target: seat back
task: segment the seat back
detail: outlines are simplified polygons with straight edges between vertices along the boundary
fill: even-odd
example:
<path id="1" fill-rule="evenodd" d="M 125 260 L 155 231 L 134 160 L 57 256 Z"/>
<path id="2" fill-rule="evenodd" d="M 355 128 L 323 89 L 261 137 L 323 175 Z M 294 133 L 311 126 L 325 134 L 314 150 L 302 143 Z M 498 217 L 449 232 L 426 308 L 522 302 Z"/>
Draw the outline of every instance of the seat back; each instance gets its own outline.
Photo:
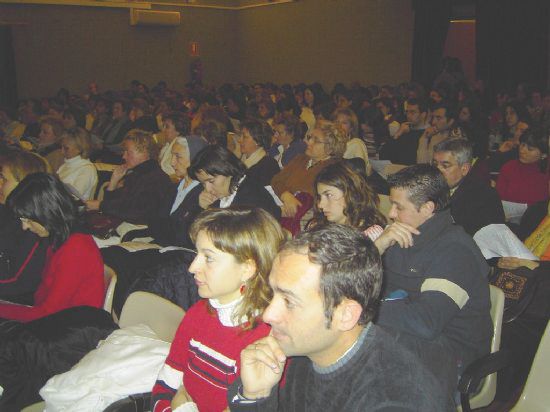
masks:
<path id="1" fill-rule="evenodd" d="M 117 281 L 117 276 L 113 269 L 106 265 L 104 265 L 104 274 L 105 296 L 103 308 L 106 312 L 112 313 L 112 306 L 115 289 Z"/>
<path id="2" fill-rule="evenodd" d="M 177 329 L 185 313 L 183 309 L 171 302 L 159 296 L 152 293 L 141 291 L 135 291 L 127 299 L 122 309 L 119 324 L 120 327 L 124 327 L 139 324 L 146 324 L 155 332 L 160 339 L 169 342 L 173 340 Z"/>
<path id="3" fill-rule="evenodd" d="M 550 322 L 548 322 L 537 351 L 530 370 L 527 381 L 519 400 L 512 410 L 512 412 L 539 412 L 548 411 L 550 403 L 550 392 L 548 382 L 548 378 L 550 375 Z"/>
<path id="4" fill-rule="evenodd" d="M 489 285 L 490 291 L 491 308 L 490 312 L 493 325 L 493 337 L 491 343 L 491 353 L 497 352 L 500 348 L 502 324 L 504 310 L 505 296 L 502 290 L 492 285 Z M 494 399 L 496 393 L 497 381 L 497 373 L 495 372 L 485 378 L 479 391 L 474 396 L 470 398 L 470 405 L 472 409 L 483 407 L 489 405 Z"/>

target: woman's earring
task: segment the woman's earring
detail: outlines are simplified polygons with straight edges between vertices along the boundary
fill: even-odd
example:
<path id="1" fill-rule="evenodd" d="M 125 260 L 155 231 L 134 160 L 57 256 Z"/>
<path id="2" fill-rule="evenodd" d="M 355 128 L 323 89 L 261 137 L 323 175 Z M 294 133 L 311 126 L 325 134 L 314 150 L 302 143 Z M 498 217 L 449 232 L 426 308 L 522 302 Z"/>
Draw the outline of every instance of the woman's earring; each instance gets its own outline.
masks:
<path id="1" fill-rule="evenodd" d="M 239 290 L 241 295 L 243 295 L 246 289 L 246 284 L 244 283 L 241 285 Z"/>

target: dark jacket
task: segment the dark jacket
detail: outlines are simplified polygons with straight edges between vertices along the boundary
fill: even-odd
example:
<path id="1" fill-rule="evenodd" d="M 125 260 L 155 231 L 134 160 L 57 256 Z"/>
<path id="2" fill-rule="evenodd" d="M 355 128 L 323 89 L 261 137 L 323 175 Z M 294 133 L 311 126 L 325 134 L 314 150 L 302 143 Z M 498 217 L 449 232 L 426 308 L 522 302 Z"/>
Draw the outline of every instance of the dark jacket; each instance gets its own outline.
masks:
<path id="1" fill-rule="evenodd" d="M 420 235 L 414 235 L 414 245 L 409 248 L 402 248 L 397 244 L 387 249 L 383 256 L 385 281 L 384 292 L 385 298 L 398 289 L 405 291 L 407 296 L 403 299 L 382 301 L 377 323 L 431 341 L 439 342 L 453 351 L 457 364 L 465 367 L 472 361 L 489 352 L 492 330 L 490 312 L 489 287 L 487 277 L 489 268 L 479 249 L 472 239 L 461 227 L 454 224 L 449 211 L 445 210 L 436 213 L 419 227 Z"/>
<path id="2" fill-rule="evenodd" d="M 280 171 L 279 167 L 277 163 L 273 158 L 268 156 L 264 156 L 260 161 L 248 169 L 246 173 L 248 177 L 257 181 L 260 185 L 265 186 L 269 186 L 274 175 Z"/>
<path id="3" fill-rule="evenodd" d="M 42 272 L 45 262 L 48 245 L 47 239 L 41 239 L 31 232 L 22 230 L 20 221 L 14 217 L 4 205 L 0 205 L 0 299 L 16 303 L 30 305 L 34 303 L 33 295 L 41 281 Z"/>
<path id="4" fill-rule="evenodd" d="M 467 174 L 451 196 L 451 214 L 456 223 L 462 226 L 466 232 L 472 236 L 480 229 L 490 224 L 498 224 L 505 223 L 505 218 L 502 203 L 495 189 L 477 180 L 475 176 Z"/>
<path id="5" fill-rule="evenodd" d="M 257 207 L 262 208 L 273 215 L 277 219 L 279 219 L 281 215 L 281 211 L 280 207 L 276 205 L 274 199 L 266 189 L 253 179 L 246 177 L 242 182 L 237 189 L 237 192 L 230 206 Z M 211 206 L 219 207 L 219 201 L 217 201 Z"/>
<path id="6" fill-rule="evenodd" d="M 416 164 L 417 156 L 417 152 L 419 140 L 425 130 L 412 130 L 402 135 L 397 139 L 388 141 L 380 150 L 379 159 L 388 160 L 395 164 L 411 165 Z"/>
<path id="7" fill-rule="evenodd" d="M 168 176 L 160 167 L 155 160 L 150 159 L 140 164 L 127 172 L 123 179 L 123 186 L 113 191 L 105 191 L 104 198 L 100 206 L 100 211 L 132 223 L 139 224 L 147 224 L 154 216 L 160 206 L 166 202 L 166 197 L 170 195 L 173 191 L 173 184 Z"/>

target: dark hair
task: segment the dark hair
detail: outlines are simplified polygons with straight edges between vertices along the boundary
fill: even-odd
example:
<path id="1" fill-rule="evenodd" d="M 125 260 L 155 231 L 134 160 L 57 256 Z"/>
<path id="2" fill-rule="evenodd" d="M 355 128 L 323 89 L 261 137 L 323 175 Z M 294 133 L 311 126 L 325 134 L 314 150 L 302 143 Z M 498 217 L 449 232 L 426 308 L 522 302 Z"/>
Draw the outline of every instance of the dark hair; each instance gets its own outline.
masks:
<path id="1" fill-rule="evenodd" d="M 216 120 L 209 119 L 207 120 L 203 120 L 192 132 L 202 137 L 211 145 L 227 146 L 227 130 L 226 126 L 222 123 Z"/>
<path id="2" fill-rule="evenodd" d="M 33 173 L 24 178 L 8 197 L 7 204 L 16 216 L 30 219 L 42 225 L 49 233 L 49 238 L 54 249 L 58 249 L 68 238 L 76 226 L 78 213 L 75 202 L 61 181 L 55 176 L 45 173 Z"/>
<path id="3" fill-rule="evenodd" d="M 173 112 L 163 116 L 163 121 L 170 120 L 178 133 L 182 136 L 186 136 L 190 134 L 190 121 L 189 117 L 184 115 L 183 113 L 177 112 Z"/>
<path id="4" fill-rule="evenodd" d="M 444 109 L 445 111 L 445 115 L 448 120 L 452 120 L 451 119 L 455 120 L 457 116 L 456 115 L 456 111 L 454 107 L 449 103 L 445 101 L 442 101 L 442 102 L 434 104 L 432 107 L 432 112 L 433 112 L 438 109 Z"/>
<path id="5" fill-rule="evenodd" d="M 280 113 L 281 114 L 276 115 L 273 121 L 273 126 L 283 125 L 286 133 L 292 136 L 292 140 L 297 140 L 295 139 L 300 138 L 300 134 L 301 130 L 299 129 L 300 125 L 300 122 L 299 118 L 293 115 Z"/>
<path id="6" fill-rule="evenodd" d="M 245 175 L 246 169 L 245 165 L 232 153 L 224 147 L 218 145 L 214 145 L 203 148 L 194 158 L 191 165 L 188 170 L 188 173 L 191 178 L 197 180 L 197 174 L 202 171 L 212 176 L 221 175 L 231 177 L 230 186 L 230 193 L 235 190 L 240 179 Z"/>
<path id="7" fill-rule="evenodd" d="M 425 99 L 415 98 L 409 98 L 411 99 L 407 99 L 407 104 L 408 106 L 413 105 L 420 107 L 419 108 L 420 113 L 426 113 L 428 110 L 428 104 L 426 100 Z"/>
<path id="8" fill-rule="evenodd" d="M 77 127 L 81 128 L 85 128 L 86 124 L 86 122 L 85 113 L 81 110 L 75 107 L 71 107 L 71 108 L 66 109 L 63 114 L 63 118 L 69 117 L 69 116 L 73 118 Z"/>
<path id="9" fill-rule="evenodd" d="M 540 150 L 543 155 L 548 154 L 548 136 L 539 128 L 530 128 L 525 131 L 519 138 L 520 143 L 523 143 L 530 147 L 536 148 Z"/>
<path id="10" fill-rule="evenodd" d="M 434 212 L 442 210 L 448 206 L 450 195 L 448 185 L 442 173 L 436 167 L 426 164 L 420 164 L 407 167 L 394 174 L 388 176 L 388 183 L 391 188 L 407 189 L 409 199 L 416 207 L 419 210 L 422 205 L 429 201 L 434 202 Z"/>
<path id="11" fill-rule="evenodd" d="M 243 129 L 247 129 L 253 139 L 258 145 L 266 150 L 270 148 L 273 135 L 273 130 L 270 125 L 266 122 L 261 120 L 253 119 L 246 119 L 241 125 L 241 132 Z"/>
<path id="12" fill-rule="evenodd" d="M 349 226 L 362 230 L 374 225 L 378 225 L 385 226 L 386 220 L 378 209 L 379 200 L 378 196 L 368 184 L 363 176 L 353 171 L 353 169 L 343 161 L 340 161 L 323 168 L 318 174 L 315 179 L 314 186 L 314 193 L 316 200 L 314 203 L 314 224 L 323 223 L 328 223 L 327 219 L 317 206 L 319 194 L 316 187 L 320 183 L 336 187 L 343 192 L 345 205 L 344 210 L 344 214 L 347 218 Z"/>
<path id="13" fill-rule="evenodd" d="M 324 300 L 325 317 L 327 329 L 331 324 L 334 309 L 346 298 L 353 300 L 360 304 L 363 309 L 358 324 L 364 325 L 371 321 L 375 316 L 378 305 L 383 273 L 381 259 L 378 251 L 371 240 L 365 237 L 358 231 L 348 226 L 335 224 L 317 226 L 309 231 L 298 234 L 296 238 L 284 243 L 280 253 L 291 252 L 302 254 L 307 254 L 310 262 L 321 266 L 320 283 L 320 293 Z"/>

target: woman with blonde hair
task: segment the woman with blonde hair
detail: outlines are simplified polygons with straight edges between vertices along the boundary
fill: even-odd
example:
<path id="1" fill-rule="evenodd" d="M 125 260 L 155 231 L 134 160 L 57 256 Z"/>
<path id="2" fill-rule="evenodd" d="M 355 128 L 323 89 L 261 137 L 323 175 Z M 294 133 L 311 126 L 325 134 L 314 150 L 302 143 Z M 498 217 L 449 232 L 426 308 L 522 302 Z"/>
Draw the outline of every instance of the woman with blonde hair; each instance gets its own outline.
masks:
<path id="1" fill-rule="evenodd" d="M 201 300 L 188 310 L 177 332 L 165 364 L 153 389 L 152 405 L 155 412 L 174 410 L 184 404 L 202 411 L 219 411 L 227 407 L 227 389 L 240 373 L 240 351 L 251 343 L 269 333 L 269 327 L 261 321 L 261 315 L 271 299 L 268 276 L 280 243 L 285 239 L 279 223 L 268 213 L 261 209 L 208 209 L 198 217 L 191 229 L 191 236 L 196 245 L 197 255 L 188 270 L 193 273 Z"/>
<path id="2" fill-rule="evenodd" d="M 296 193 L 300 192 L 313 195 L 313 184 L 316 176 L 323 168 L 337 160 L 342 158 L 346 148 L 347 138 L 341 128 L 334 124 L 329 122 L 324 122 L 310 132 L 306 137 L 306 152 L 295 157 L 277 174 L 273 178 L 271 182 L 272 187 L 283 203 L 282 210 L 283 217 L 293 218 L 302 204 L 296 197 Z"/>
<path id="3" fill-rule="evenodd" d="M 368 176 L 370 173 L 370 166 L 367 148 L 365 143 L 359 138 L 359 122 L 357 116 L 351 109 L 345 108 L 340 108 L 333 111 L 332 120 L 343 129 L 347 137 L 346 150 L 343 155 L 343 159 L 361 158 L 365 164 L 365 170 Z"/>
<path id="4" fill-rule="evenodd" d="M 71 193 L 83 200 L 88 200 L 93 199 L 98 180 L 97 170 L 89 158 L 91 146 L 91 141 L 88 132 L 81 128 L 77 128 L 68 131 L 63 134 L 61 142 L 61 147 L 65 160 L 57 171 L 57 174 L 61 181 L 67 186 Z"/>

